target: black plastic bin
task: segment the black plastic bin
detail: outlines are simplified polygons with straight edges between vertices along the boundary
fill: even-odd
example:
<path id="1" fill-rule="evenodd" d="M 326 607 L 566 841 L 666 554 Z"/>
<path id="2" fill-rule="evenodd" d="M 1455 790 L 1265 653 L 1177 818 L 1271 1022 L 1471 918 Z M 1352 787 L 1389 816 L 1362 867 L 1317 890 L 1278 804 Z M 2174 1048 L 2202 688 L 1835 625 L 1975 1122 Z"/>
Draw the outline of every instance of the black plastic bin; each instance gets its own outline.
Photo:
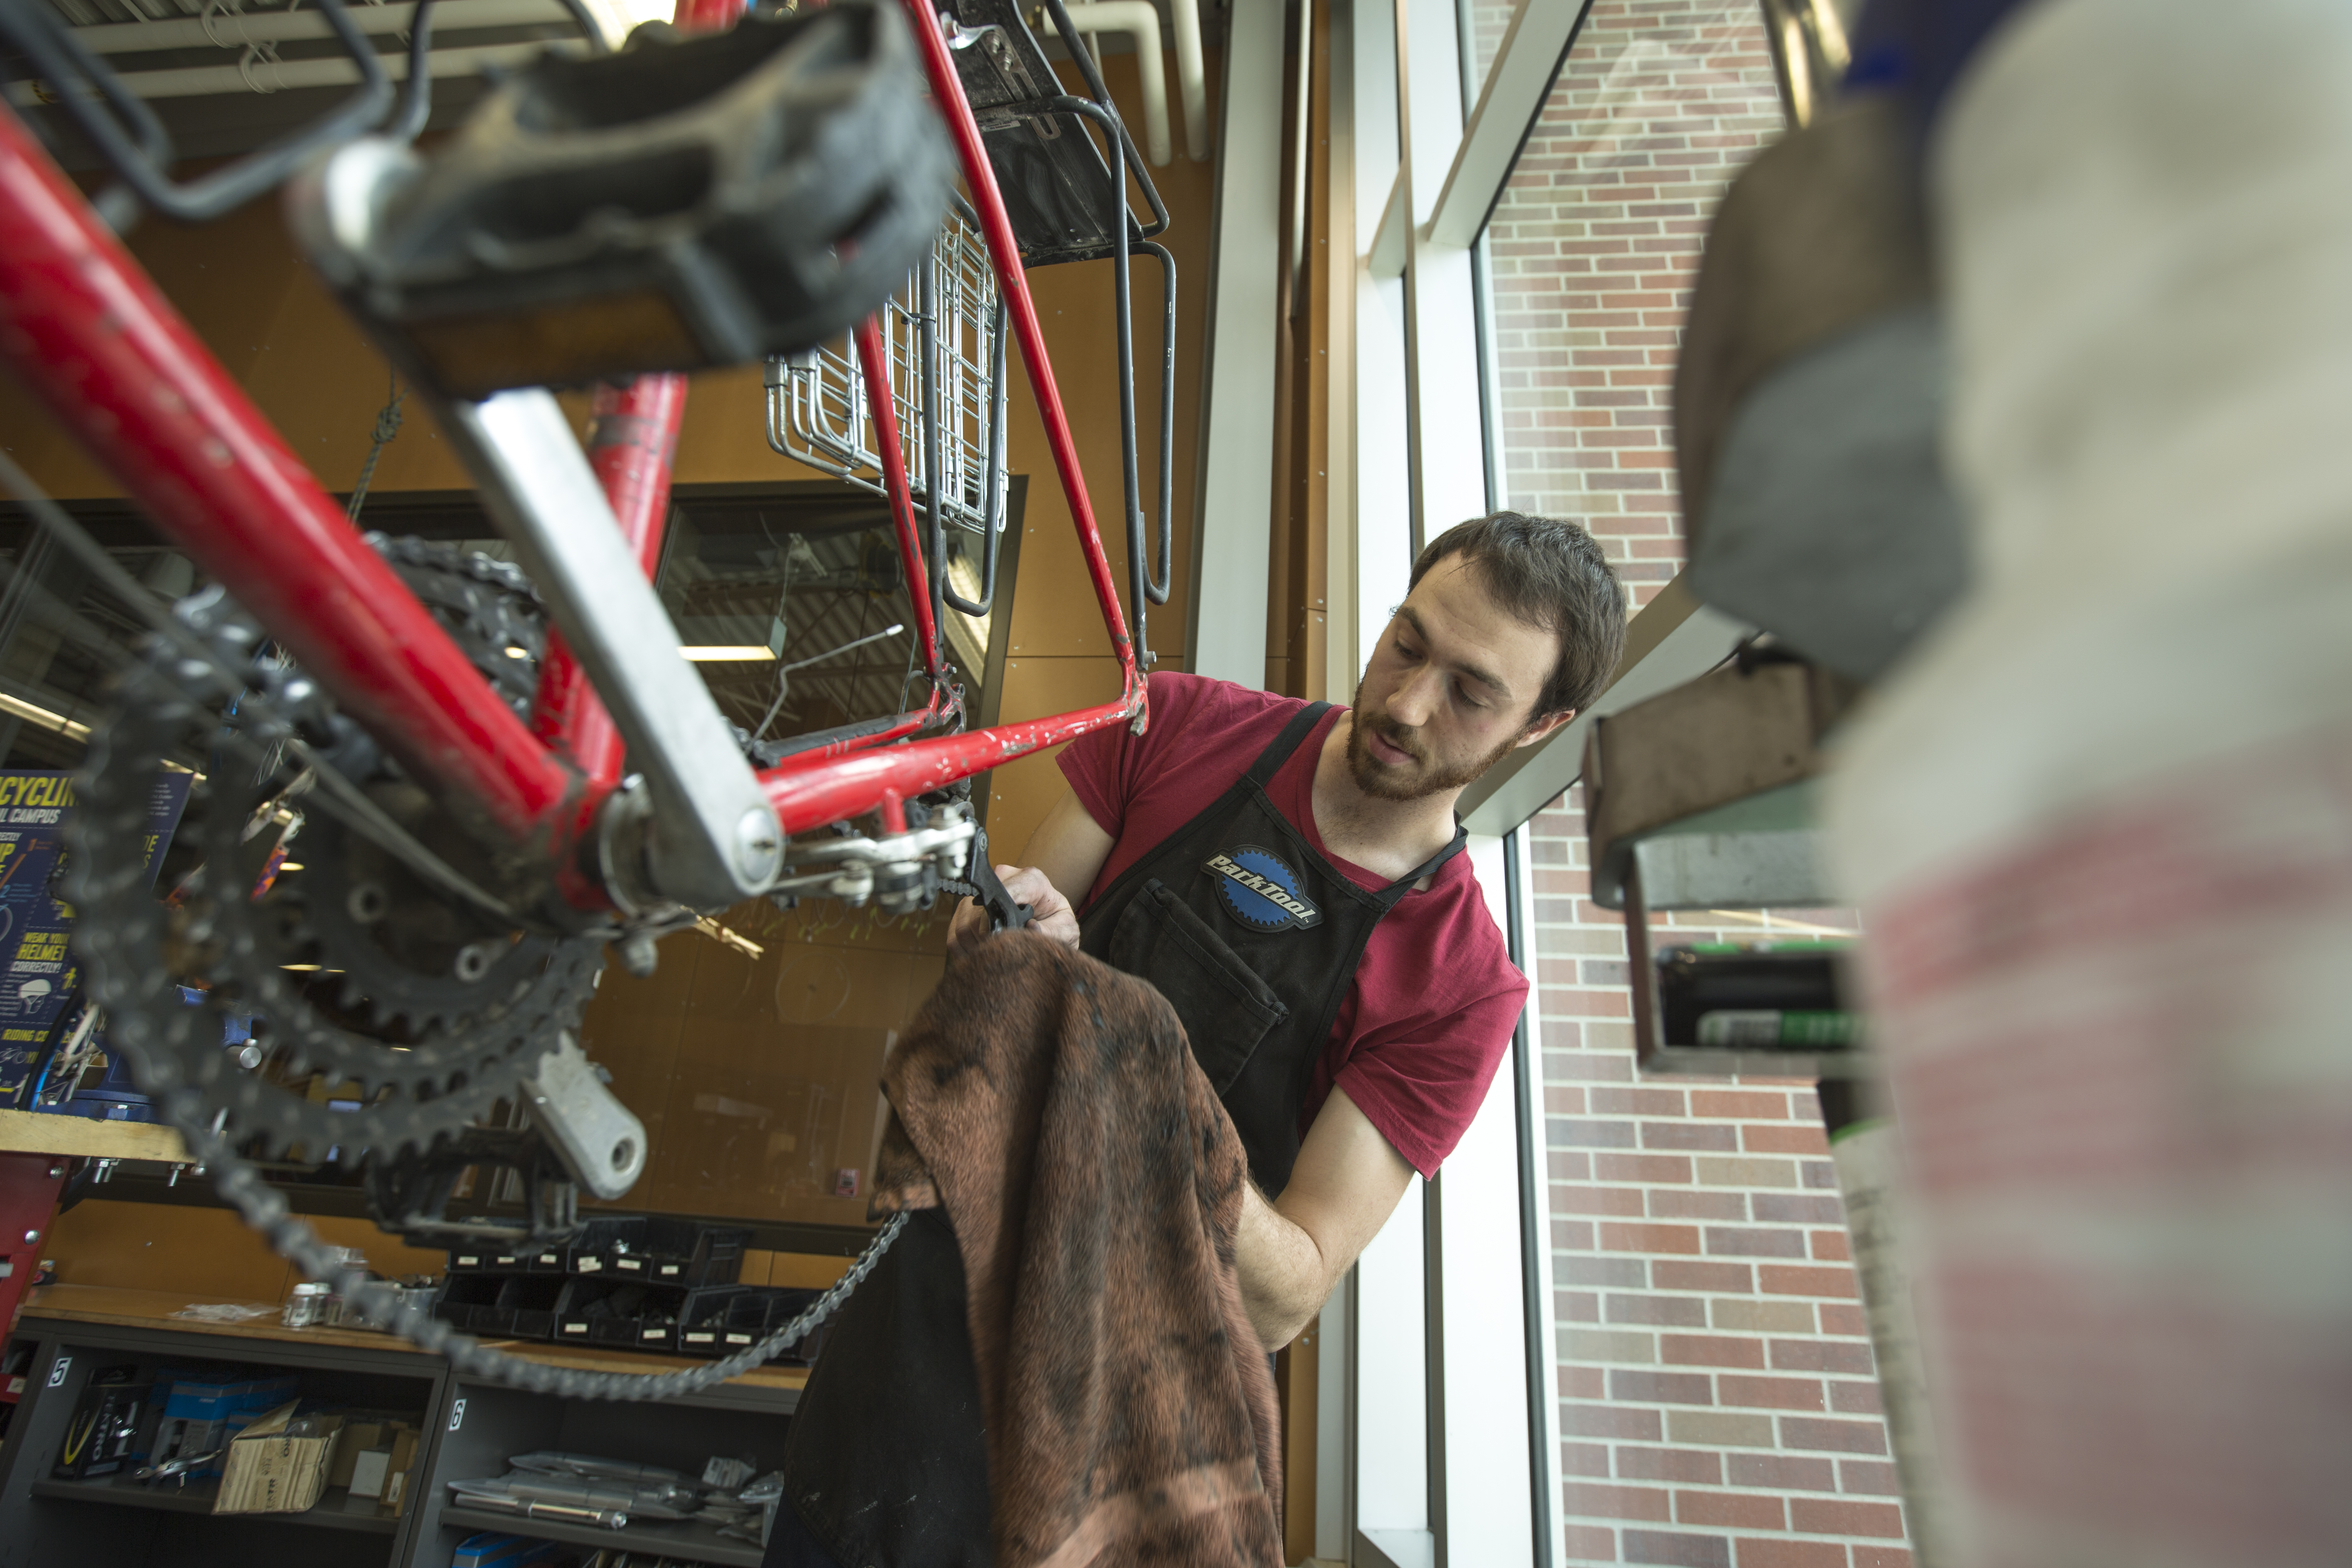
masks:
<path id="1" fill-rule="evenodd" d="M 783 1326 L 810 1307 L 823 1293 L 812 1289 L 762 1288 L 749 1291 L 730 1305 L 718 1353 L 729 1355 L 748 1348 L 767 1334 Z M 805 1364 L 813 1359 L 815 1343 L 823 1339 L 823 1324 L 774 1359 L 778 1364 Z"/>
<path id="2" fill-rule="evenodd" d="M 528 1258 L 520 1254 L 499 1252 L 485 1248 L 453 1250 L 447 1254 L 447 1271 L 452 1274 L 480 1274 L 499 1275 L 523 1271 L 527 1268 Z"/>
<path id="3" fill-rule="evenodd" d="M 630 1256 L 644 1262 L 640 1277 L 649 1283 L 691 1287 L 733 1284 L 739 1279 L 742 1256 L 751 1234 L 748 1228 L 715 1226 L 690 1220 L 649 1215 L 646 1220 L 642 1251 Z"/>
<path id="4" fill-rule="evenodd" d="M 490 1323 L 477 1317 L 482 1313 L 495 1314 L 498 1297 L 507 1282 L 502 1277 L 471 1273 L 453 1272 L 446 1277 L 435 1302 L 434 1316 L 462 1331 L 474 1331 L 489 1328 Z"/>
<path id="5" fill-rule="evenodd" d="M 502 1320 L 487 1327 L 520 1339 L 549 1341 L 556 1338 L 557 1313 L 564 1293 L 572 1282 L 561 1277 L 525 1274 L 504 1279 L 497 1307 Z"/>
<path id="6" fill-rule="evenodd" d="M 750 1288 L 735 1285 L 713 1285 L 688 1289 L 677 1310 L 674 1349 L 682 1355 L 715 1358 L 728 1353 L 724 1340 L 726 1326 L 735 1303 L 751 1294 Z"/>
<path id="7" fill-rule="evenodd" d="M 645 1272 L 644 1241 L 647 1220 L 641 1215 L 593 1218 L 583 1223 L 572 1237 L 567 1249 L 566 1266 L 572 1274 L 641 1279 Z"/>

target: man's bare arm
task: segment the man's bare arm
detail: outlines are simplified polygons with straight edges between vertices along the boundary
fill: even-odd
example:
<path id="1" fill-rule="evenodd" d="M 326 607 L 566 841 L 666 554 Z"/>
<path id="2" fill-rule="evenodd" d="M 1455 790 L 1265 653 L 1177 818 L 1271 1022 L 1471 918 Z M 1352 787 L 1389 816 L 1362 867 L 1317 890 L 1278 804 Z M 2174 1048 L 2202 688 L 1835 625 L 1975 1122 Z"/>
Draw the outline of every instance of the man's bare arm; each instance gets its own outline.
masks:
<path id="1" fill-rule="evenodd" d="M 1076 903 L 1084 899 L 1109 855 L 1115 839 L 1094 820 L 1066 784 L 1058 801 L 1030 837 L 1020 867 L 999 864 L 996 868 L 1014 900 L 1031 905 L 1031 930 L 1075 947 L 1079 940 Z M 986 933 L 989 926 L 986 912 L 967 900 L 953 919 L 949 940 L 951 952 Z"/>
<path id="2" fill-rule="evenodd" d="M 1252 1185 L 1246 1189 L 1238 1240 L 1238 1265 L 1244 1305 L 1267 1352 L 1289 1344 L 1321 1309 L 1337 1282 L 1390 1217 L 1415 1171 L 1342 1090 L 1335 1087 L 1308 1131 L 1287 1186 L 1271 1204 Z"/>

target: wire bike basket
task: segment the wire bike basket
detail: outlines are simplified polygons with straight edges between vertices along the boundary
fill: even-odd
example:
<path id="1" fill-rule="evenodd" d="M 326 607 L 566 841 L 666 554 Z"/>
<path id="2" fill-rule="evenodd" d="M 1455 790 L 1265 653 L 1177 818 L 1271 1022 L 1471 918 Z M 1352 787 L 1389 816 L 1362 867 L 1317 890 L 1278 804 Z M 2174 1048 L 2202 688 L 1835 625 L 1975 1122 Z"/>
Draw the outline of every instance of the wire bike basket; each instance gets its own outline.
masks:
<path id="1" fill-rule="evenodd" d="M 931 505 L 935 467 L 940 521 L 986 538 L 1003 528 L 1009 479 L 1004 456 L 1006 408 L 1005 310 L 983 239 L 968 207 L 960 197 L 931 253 L 878 313 L 901 452 L 912 502 L 919 514 Z M 767 437 L 772 450 L 880 496 L 887 495 L 871 401 L 851 340 L 845 335 L 798 355 L 769 359 L 766 365 Z"/>

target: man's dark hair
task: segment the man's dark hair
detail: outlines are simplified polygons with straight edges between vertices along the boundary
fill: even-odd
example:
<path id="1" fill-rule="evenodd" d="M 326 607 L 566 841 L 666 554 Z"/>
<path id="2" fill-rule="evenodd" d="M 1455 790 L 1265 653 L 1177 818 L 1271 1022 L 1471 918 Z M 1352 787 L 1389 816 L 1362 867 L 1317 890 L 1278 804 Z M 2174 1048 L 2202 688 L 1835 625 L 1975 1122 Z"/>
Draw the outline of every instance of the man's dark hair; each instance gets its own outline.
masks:
<path id="1" fill-rule="evenodd" d="M 1613 673 L 1624 644 L 1626 618 L 1623 590 L 1595 540 L 1578 523 L 1506 510 L 1460 524 L 1430 542 L 1414 563 L 1410 582 L 1414 586 L 1441 560 L 1464 555 L 1477 574 L 1480 584 L 1503 608 L 1523 623 L 1558 635 L 1561 655 L 1534 709 L 1536 719 L 1567 710 L 1584 710 Z"/>

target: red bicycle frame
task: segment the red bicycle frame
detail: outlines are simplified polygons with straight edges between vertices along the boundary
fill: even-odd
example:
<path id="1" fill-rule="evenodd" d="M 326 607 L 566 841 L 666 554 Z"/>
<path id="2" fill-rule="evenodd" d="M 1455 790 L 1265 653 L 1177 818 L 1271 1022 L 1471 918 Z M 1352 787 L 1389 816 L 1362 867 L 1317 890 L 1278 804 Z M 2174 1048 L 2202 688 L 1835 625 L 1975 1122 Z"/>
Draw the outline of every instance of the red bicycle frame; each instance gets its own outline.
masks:
<path id="1" fill-rule="evenodd" d="M 232 591 L 341 703 L 448 806 L 570 868 L 623 771 L 621 738 L 560 637 L 551 639 L 531 724 L 507 708 L 299 461 L 11 111 L 0 111 L 0 356 L 148 511 L 172 542 Z M 1123 674 L 1117 701 L 1041 719 L 895 745 L 941 713 L 944 665 L 878 338 L 870 321 L 857 335 L 919 643 L 934 687 L 929 703 L 863 737 L 835 742 L 758 775 L 787 836 L 879 809 L 887 831 L 903 827 L 902 802 L 1023 755 L 1143 714 L 1144 687 L 1003 199 L 938 23 L 925 0 L 904 0 L 937 105 L 950 130 L 1034 392 L 1092 584 Z M 599 390 L 590 457 L 630 547 L 649 574 L 657 557 L 685 384 L 675 375 Z M 604 904 L 603 889 L 572 877 L 565 895 L 586 907 Z M 680 0 L 682 23 L 708 16 L 703 0 Z"/>

